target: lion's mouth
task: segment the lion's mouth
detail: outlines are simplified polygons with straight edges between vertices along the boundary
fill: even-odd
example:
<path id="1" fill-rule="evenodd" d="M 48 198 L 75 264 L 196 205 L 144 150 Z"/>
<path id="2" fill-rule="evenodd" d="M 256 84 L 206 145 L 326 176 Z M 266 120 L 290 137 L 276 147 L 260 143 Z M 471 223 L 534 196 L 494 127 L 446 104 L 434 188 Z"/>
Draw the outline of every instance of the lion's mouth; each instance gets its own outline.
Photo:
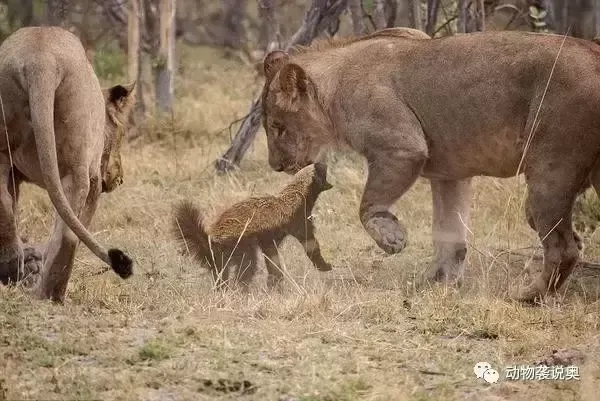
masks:
<path id="1" fill-rule="evenodd" d="M 109 193 L 111 192 L 121 185 L 122 185 L 123 181 L 124 180 L 120 177 L 116 177 L 118 178 L 110 179 L 103 179 L 102 182 L 102 193 Z"/>
<path id="2" fill-rule="evenodd" d="M 291 167 L 287 167 L 283 170 L 286 174 L 290 175 L 294 175 L 301 169 L 296 166 L 289 166 Z"/>
<path id="3" fill-rule="evenodd" d="M 309 165 L 315 163 L 311 160 L 306 160 L 305 162 L 301 163 L 297 163 L 289 165 L 286 166 L 283 171 L 288 174 L 290 175 L 294 175 L 300 171 L 303 168 Z"/>

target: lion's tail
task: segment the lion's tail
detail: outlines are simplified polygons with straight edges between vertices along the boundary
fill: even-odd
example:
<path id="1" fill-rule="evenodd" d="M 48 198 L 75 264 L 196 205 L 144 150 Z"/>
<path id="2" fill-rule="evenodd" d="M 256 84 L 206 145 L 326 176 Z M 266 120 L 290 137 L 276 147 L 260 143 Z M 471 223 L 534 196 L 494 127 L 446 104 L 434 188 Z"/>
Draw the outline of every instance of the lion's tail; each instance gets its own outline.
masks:
<path id="1" fill-rule="evenodd" d="M 31 119 L 40 166 L 45 186 L 51 201 L 60 217 L 69 228 L 93 253 L 110 266 L 121 278 L 128 278 L 132 273 L 132 260 L 119 249 L 109 249 L 108 251 L 97 242 L 77 217 L 66 196 L 62 185 L 58 165 L 54 126 L 55 95 L 62 78 L 58 74 L 59 69 L 55 57 L 43 52 L 36 56 L 35 60 L 25 65 L 24 70 L 26 79 L 23 83 L 29 94 L 29 100 Z M 75 177 L 72 174 L 71 179 L 90 179 L 86 177 Z"/>
<path id="2" fill-rule="evenodd" d="M 208 232 L 203 221 L 203 217 L 201 212 L 190 200 L 184 200 L 175 206 L 173 226 L 172 229 L 174 234 L 181 242 L 183 249 L 191 254 L 199 261 L 211 260 L 211 249 L 209 243 L 209 239 Z"/>

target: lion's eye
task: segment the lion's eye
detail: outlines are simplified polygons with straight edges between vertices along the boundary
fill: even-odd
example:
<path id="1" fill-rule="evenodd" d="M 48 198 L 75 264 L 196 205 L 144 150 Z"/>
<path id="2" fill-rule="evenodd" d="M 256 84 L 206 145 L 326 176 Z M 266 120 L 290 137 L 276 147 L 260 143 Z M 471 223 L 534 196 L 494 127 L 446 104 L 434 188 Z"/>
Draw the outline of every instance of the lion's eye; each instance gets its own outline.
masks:
<path id="1" fill-rule="evenodd" d="M 277 123 L 273 123 L 272 128 L 275 133 L 275 136 L 278 137 L 282 136 L 285 132 L 286 131 L 282 124 Z"/>

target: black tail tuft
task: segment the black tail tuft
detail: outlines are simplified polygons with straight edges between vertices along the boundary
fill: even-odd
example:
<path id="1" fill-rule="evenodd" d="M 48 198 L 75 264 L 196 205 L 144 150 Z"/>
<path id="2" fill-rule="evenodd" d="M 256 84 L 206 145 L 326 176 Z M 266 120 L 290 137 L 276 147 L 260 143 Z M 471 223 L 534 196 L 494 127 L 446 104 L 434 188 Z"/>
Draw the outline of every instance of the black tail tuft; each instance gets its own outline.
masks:
<path id="1" fill-rule="evenodd" d="M 110 259 L 110 263 L 112 268 L 121 278 L 126 279 L 130 277 L 133 273 L 132 266 L 132 260 L 122 251 L 118 249 L 108 249 L 108 255 Z"/>

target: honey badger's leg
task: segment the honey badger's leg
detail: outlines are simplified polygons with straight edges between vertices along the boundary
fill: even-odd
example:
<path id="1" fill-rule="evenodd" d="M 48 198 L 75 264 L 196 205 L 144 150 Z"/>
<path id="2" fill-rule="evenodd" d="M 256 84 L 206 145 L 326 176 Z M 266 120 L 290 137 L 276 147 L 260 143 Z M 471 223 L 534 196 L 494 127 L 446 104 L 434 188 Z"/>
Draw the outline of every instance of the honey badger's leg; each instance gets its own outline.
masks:
<path id="1" fill-rule="evenodd" d="M 331 264 L 325 261 L 322 256 L 319 243 L 315 237 L 314 232 L 314 226 L 311 220 L 305 219 L 304 227 L 299 227 L 298 231 L 292 234 L 302 244 L 307 255 L 317 270 L 322 271 L 328 271 L 332 270 Z"/>
<path id="2" fill-rule="evenodd" d="M 257 255 L 260 251 L 256 244 L 251 244 L 240 249 L 238 259 L 239 263 L 237 264 L 238 272 L 238 281 L 240 285 L 243 292 L 248 292 L 252 279 L 256 273 L 257 259 Z"/>
<path id="3" fill-rule="evenodd" d="M 267 279 L 267 286 L 269 289 L 280 288 L 281 283 L 283 280 L 283 273 L 280 267 L 280 261 L 277 247 L 280 241 L 276 242 L 265 240 L 260 243 L 260 246 L 265 256 L 265 263 L 267 270 L 268 274 Z"/>
<path id="4" fill-rule="evenodd" d="M 229 281 L 230 271 L 233 265 L 235 265 L 235 254 L 232 254 L 232 249 L 223 249 L 213 243 L 212 248 L 212 255 L 209 255 L 208 260 L 206 261 L 209 266 L 212 275 L 214 288 L 218 290 L 223 290 L 228 288 L 230 283 Z"/>
<path id="5" fill-rule="evenodd" d="M 467 251 L 466 244 L 467 228 L 469 224 L 471 193 L 471 179 L 446 181 L 431 180 L 433 207 L 433 220 L 432 229 L 434 250 L 435 254 L 433 262 L 425 276 L 430 280 L 439 281 L 445 281 L 449 283 L 456 283 L 460 281 L 464 272 L 464 264 Z"/>

